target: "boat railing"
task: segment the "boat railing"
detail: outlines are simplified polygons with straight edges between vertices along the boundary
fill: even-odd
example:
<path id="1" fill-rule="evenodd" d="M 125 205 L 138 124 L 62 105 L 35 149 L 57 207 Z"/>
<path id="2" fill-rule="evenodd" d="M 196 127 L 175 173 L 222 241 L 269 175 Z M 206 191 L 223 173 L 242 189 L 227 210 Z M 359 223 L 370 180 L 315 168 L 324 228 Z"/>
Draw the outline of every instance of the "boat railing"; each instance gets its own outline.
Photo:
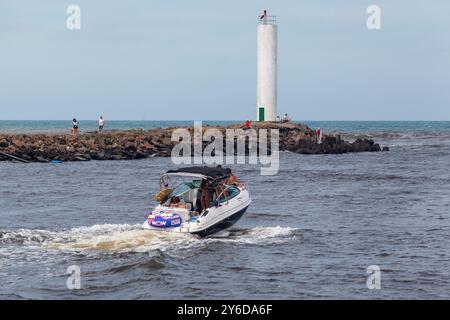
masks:
<path id="1" fill-rule="evenodd" d="M 225 188 L 223 188 L 221 193 L 217 196 L 218 204 L 219 206 L 220 204 L 220 203 L 219 199 L 224 195 L 225 191 L 226 191 L 232 187 L 237 187 L 234 185 L 226 185 L 225 183 Z M 229 204 L 229 199 L 227 196 L 226 200 L 226 204 Z"/>

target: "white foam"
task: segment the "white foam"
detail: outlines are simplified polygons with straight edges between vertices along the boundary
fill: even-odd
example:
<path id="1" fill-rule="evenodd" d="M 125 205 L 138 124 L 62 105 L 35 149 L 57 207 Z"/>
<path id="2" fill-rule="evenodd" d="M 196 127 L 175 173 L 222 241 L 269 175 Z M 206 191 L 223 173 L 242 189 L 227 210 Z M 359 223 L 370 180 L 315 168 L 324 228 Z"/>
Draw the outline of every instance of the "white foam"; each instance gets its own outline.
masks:
<path id="1" fill-rule="evenodd" d="M 130 225 L 124 224 L 120 225 L 107 224 L 103 225 L 96 225 L 88 227 L 82 227 L 71 229 L 62 237 L 55 238 L 52 242 L 46 243 L 47 248 L 82 251 L 87 250 L 99 250 L 109 252 L 144 252 L 156 250 L 164 250 L 170 247 L 168 244 L 175 246 L 182 246 L 182 240 L 189 242 L 184 234 L 178 234 L 166 232 L 154 232 L 142 229 L 140 225 Z"/>
<path id="2" fill-rule="evenodd" d="M 296 229 L 278 226 L 274 227 L 257 227 L 243 230 L 229 231 L 219 234 L 219 237 L 202 238 L 189 234 L 143 230 L 140 225 L 118 224 L 104 224 L 75 228 L 64 231 L 55 232 L 43 230 L 22 229 L 8 232 L 2 232 L 2 240 L 19 243 L 26 246 L 39 246 L 50 249 L 85 252 L 86 251 L 121 252 L 149 252 L 157 250 L 161 251 L 195 249 L 216 242 L 251 244 L 263 244 L 285 242 L 295 237 L 294 233 Z"/>
<path id="3" fill-rule="evenodd" d="M 257 227 L 245 230 L 243 233 L 236 236 L 232 236 L 228 238 L 218 239 L 219 241 L 240 243 L 251 244 L 267 244 L 285 242 L 291 240 L 295 237 L 295 231 L 298 229 L 286 227 L 277 226 L 275 227 Z"/>

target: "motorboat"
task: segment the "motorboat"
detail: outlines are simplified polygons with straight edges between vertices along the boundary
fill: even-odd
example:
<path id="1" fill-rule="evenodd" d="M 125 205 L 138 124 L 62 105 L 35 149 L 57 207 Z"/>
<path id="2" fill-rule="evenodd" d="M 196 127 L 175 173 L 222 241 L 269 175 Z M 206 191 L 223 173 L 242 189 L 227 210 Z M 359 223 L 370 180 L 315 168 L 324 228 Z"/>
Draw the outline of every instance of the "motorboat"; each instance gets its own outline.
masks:
<path id="1" fill-rule="evenodd" d="M 181 232 L 194 234 L 204 237 L 226 229 L 235 224 L 245 213 L 251 202 L 248 190 L 231 171 L 229 168 L 215 167 L 188 167 L 167 171 L 160 179 L 160 190 L 155 197 L 159 203 L 149 214 L 143 225 L 144 229 L 163 231 Z"/>

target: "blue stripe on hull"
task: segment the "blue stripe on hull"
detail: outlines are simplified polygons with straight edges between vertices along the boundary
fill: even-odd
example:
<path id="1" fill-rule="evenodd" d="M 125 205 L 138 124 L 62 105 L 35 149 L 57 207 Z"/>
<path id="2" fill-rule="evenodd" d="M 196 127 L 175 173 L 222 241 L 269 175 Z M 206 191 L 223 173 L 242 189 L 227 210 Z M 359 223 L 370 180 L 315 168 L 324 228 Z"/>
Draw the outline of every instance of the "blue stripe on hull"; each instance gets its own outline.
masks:
<path id="1" fill-rule="evenodd" d="M 200 236 L 203 237 L 213 234 L 226 229 L 230 227 L 236 223 L 243 215 L 245 213 L 249 206 L 248 206 L 234 214 L 214 225 L 204 230 L 198 232 L 192 233 Z"/>

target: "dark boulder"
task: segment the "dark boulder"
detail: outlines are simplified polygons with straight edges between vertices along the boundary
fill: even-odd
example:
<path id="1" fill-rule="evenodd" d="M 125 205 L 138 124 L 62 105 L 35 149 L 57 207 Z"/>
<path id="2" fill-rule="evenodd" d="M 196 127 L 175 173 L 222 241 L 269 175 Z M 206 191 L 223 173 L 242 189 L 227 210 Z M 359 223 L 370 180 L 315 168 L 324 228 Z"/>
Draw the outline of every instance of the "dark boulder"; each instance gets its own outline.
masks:
<path id="1" fill-rule="evenodd" d="M 0 148 L 6 148 L 10 145 L 8 141 L 6 139 L 2 139 L 1 141 L 0 139 Z"/>

